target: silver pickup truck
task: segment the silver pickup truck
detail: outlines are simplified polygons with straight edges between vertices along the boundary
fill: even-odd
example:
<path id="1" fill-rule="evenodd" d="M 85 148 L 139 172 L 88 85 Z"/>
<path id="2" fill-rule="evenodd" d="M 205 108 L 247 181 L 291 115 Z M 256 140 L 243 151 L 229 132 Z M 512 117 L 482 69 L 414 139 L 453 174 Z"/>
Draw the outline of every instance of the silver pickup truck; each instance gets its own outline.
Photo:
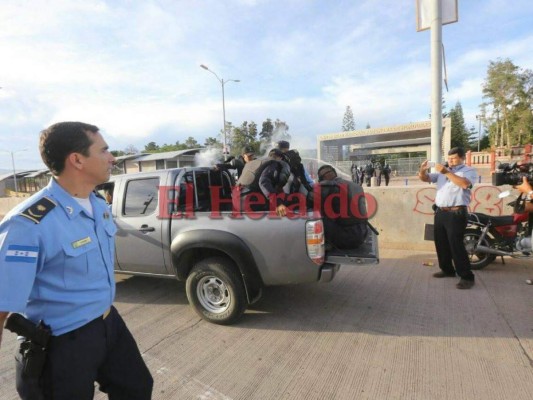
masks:
<path id="1" fill-rule="evenodd" d="M 274 217 L 265 212 L 235 214 L 231 204 L 231 192 L 234 182 L 228 172 L 201 168 L 182 168 L 113 176 L 109 182 L 96 188 L 102 193 L 113 190 L 112 213 L 117 225 L 115 271 L 119 273 L 185 280 L 188 300 L 198 314 L 207 321 L 219 324 L 232 324 L 240 318 L 248 306 L 260 298 L 264 287 L 268 286 L 332 280 L 342 264 L 379 264 L 377 236 L 371 232 L 365 244 L 356 250 L 325 252 L 323 223 L 316 213 L 306 211 L 291 218 Z"/>

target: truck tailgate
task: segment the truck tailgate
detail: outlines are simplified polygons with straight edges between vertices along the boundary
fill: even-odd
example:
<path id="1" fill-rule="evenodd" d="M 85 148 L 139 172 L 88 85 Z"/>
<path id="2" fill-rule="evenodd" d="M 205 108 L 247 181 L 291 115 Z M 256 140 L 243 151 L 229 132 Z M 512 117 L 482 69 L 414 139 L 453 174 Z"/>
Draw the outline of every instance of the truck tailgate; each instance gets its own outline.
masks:
<path id="1" fill-rule="evenodd" d="M 370 230 L 365 243 L 358 248 L 353 250 L 349 249 L 333 249 L 326 252 L 326 263 L 349 265 L 356 265 L 379 264 L 378 237 L 372 230 Z"/>

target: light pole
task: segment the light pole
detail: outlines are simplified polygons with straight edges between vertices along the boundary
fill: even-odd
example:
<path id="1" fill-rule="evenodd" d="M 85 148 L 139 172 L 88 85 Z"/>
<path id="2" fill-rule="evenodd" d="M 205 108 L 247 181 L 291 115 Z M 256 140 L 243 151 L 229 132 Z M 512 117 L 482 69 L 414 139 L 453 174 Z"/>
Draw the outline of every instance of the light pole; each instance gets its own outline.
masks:
<path id="1" fill-rule="evenodd" d="M 24 149 L 20 150 L 13 151 L 5 150 L 0 150 L 0 151 L 8 153 L 10 153 L 11 157 L 13 173 L 14 183 L 15 193 L 18 193 L 18 188 L 16 174 L 15 163 L 14 158 L 14 154 L 18 152 L 26 151 L 28 149 Z"/>
<path id="2" fill-rule="evenodd" d="M 223 148 L 224 160 L 227 160 L 227 145 L 226 130 L 225 105 L 225 100 L 224 87 L 226 83 L 231 82 L 240 82 L 240 80 L 231 79 L 227 80 L 222 79 L 218 77 L 218 76 L 214 71 L 210 70 L 207 66 L 202 64 L 200 67 L 212 73 L 217 79 L 221 84 L 222 92 L 222 97 L 223 119 L 223 141 L 224 139 Z"/>
<path id="3" fill-rule="evenodd" d="M 476 119 L 478 120 L 478 152 L 480 152 L 480 140 L 481 122 L 481 115 L 476 115 Z"/>

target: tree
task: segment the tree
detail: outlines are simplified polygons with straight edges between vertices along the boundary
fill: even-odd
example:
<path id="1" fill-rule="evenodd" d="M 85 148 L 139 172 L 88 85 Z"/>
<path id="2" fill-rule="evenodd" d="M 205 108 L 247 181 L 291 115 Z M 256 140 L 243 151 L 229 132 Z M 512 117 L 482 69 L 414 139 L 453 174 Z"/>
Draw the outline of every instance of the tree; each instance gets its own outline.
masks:
<path id="1" fill-rule="evenodd" d="M 138 154 L 139 152 L 139 151 L 134 145 L 130 144 L 123 150 L 124 154 L 129 155 Z"/>
<path id="2" fill-rule="evenodd" d="M 262 129 L 260 133 L 259 134 L 260 138 L 265 142 L 271 142 L 272 135 L 274 130 L 274 126 L 270 118 L 267 118 L 262 124 Z"/>
<path id="3" fill-rule="evenodd" d="M 146 152 L 153 153 L 157 152 L 159 150 L 159 146 L 154 142 L 150 142 L 146 145 L 145 146 L 144 151 Z"/>
<path id="4" fill-rule="evenodd" d="M 463 112 L 462 107 L 460 102 L 457 102 L 454 108 L 450 110 L 449 115 L 451 119 L 451 147 L 462 147 L 468 150 L 469 146 L 469 139 L 470 133 L 467 128 L 465 124 Z"/>
<path id="5" fill-rule="evenodd" d="M 232 136 L 233 146 L 230 153 L 235 156 L 240 155 L 244 146 L 251 146 L 257 151 L 260 147 L 260 143 L 257 139 L 257 125 L 253 121 L 249 123 L 245 120 L 241 125 L 241 126 L 233 128 Z"/>
<path id="6" fill-rule="evenodd" d="M 185 142 L 185 147 L 191 149 L 203 147 L 192 137 L 188 137 Z"/>
<path id="7" fill-rule="evenodd" d="M 513 145 L 531 141 L 533 134 L 533 118 L 532 114 L 533 96 L 533 71 L 520 69 L 509 59 L 499 60 L 490 62 L 487 71 L 487 75 L 483 84 L 483 97 L 485 101 L 481 106 L 484 124 L 488 129 L 491 143 L 496 146 L 509 148 Z"/>
<path id="8" fill-rule="evenodd" d="M 204 144 L 205 147 L 222 148 L 222 143 L 217 140 L 218 139 L 213 137 L 209 137 L 205 139 Z"/>
<path id="9" fill-rule="evenodd" d="M 343 120 L 342 130 L 345 131 L 354 131 L 355 129 L 355 122 L 353 113 L 349 105 L 348 107 L 347 105 Z"/>

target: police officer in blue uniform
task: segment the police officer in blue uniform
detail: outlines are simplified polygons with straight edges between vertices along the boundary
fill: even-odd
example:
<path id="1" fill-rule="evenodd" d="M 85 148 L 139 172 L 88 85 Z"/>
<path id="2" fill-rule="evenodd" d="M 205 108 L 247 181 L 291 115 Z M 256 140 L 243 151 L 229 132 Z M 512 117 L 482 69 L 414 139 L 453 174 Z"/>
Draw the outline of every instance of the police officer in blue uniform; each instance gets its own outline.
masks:
<path id="1" fill-rule="evenodd" d="M 471 190 L 477 179 L 477 173 L 475 169 L 465 164 L 465 150 L 460 147 L 454 147 L 448 151 L 448 166 L 438 163 L 434 167 L 436 172 L 428 173 L 429 165 L 427 160 L 420 165 L 419 180 L 426 182 L 436 183 L 437 189 L 435 201 L 434 232 L 434 239 L 440 270 L 432 275 L 436 278 L 443 278 L 459 276 L 461 280 L 455 285 L 459 289 L 471 289 L 475 283 L 475 277 L 471 269 L 469 257 L 463 242 L 464 235 L 468 220 L 468 206 L 471 200 Z"/>
<path id="2" fill-rule="evenodd" d="M 10 313 L 20 313 L 36 325 L 41 320 L 52 330 L 42 371 L 37 377 L 27 376 L 23 369 L 22 351 L 17 351 L 17 391 L 22 399 L 87 400 L 94 398 L 94 383 L 98 382 L 101 391 L 108 393 L 109 399 L 150 399 L 154 381 L 142 358 L 136 343 L 118 312 L 112 305 L 115 295 L 114 266 L 114 237 L 116 228 L 105 201 L 93 193 L 95 186 L 109 179 L 114 160 L 96 126 L 77 122 L 63 122 L 52 125 L 40 133 L 40 155 L 54 176 L 48 186 L 12 210 L 0 224 L 0 327 Z"/>

